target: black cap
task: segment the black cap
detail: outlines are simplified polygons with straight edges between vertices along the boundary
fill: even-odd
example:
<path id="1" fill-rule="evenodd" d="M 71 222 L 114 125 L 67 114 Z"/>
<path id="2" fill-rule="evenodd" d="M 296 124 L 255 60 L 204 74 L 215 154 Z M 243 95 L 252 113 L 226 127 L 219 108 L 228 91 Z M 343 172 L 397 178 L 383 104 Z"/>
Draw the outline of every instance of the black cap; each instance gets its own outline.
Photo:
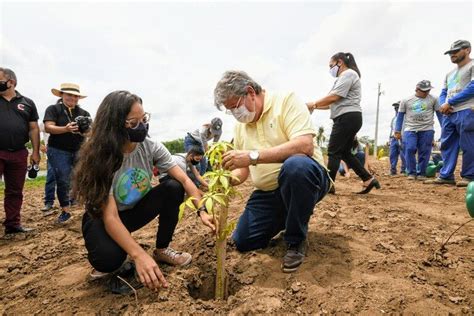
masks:
<path id="1" fill-rule="evenodd" d="M 399 107 L 400 105 L 400 101 L 398 101 L 394 103 L 391 105 L 394 107 Z"/>
<path id="2" fill-rule="evenodd" d="M 221 119 L 217 117 L 216 117 L 211 120 L 211 131 L 214 133 L 219 133 L 221 130 L 222 124 L 223 124 Z"/>
<path id="3" fill-rule="evenodd" d="M 419 82 L 418 82 L 416 86 L 416 88 L 417 88 L 422 91 L 428 91 L 432 89 L 431 82 L 428 80 L 423 80 Z"/>
<path id="4" fill-rule="evenodd" d="M 456 40 L 451 46 L 449 50 L 444 53 L 445 55 L 461 49 L 470 48 L 471 46 L 470 42 L 466 40 Z"/>

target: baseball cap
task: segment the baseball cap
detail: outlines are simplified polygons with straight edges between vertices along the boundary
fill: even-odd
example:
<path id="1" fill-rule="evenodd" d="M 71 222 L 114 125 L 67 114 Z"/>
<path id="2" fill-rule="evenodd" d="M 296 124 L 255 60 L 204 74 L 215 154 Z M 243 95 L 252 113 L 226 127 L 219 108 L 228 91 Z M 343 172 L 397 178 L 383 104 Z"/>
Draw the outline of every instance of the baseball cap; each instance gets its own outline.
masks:
<path id="1" fill-rule="evenodd" d="M 418 82 L 416 86 L 419 90 L 423 91 L 427 91 L 432 89 L 431 82 L 428 80 L 423 80 L 419 82 Z"/>
<path id="2" fill-rule="evenodd" d="M 468 48 L 472 47 L 471 46 L 470 42 L 466 40 L 456 40 L 451 46 L 449 50 L 444 53 L 445 55 L 461 49 Z"/>
<path id="3" fill-rule="evenodd" d="M 394 102 L 392 105 L 392 106 L 397 107 L 401 106 L 400 105 L 400 101 L 396 101 L 398 102 Z"/>
<path id="4" fill-rule="evenodd" d="M 216 117 L 211 120 L 211 131 L 216 134 L 221 132 L 222 124 L 223 124 L 221 119 L 217 117 Z"/>

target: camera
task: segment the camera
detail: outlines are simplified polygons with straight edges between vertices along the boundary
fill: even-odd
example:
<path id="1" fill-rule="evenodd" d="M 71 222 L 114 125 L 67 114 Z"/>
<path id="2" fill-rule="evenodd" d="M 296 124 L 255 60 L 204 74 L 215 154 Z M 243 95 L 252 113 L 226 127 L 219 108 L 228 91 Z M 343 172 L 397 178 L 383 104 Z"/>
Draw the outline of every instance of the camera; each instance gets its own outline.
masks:
<path id="1" fill-rule="evenodd" d="M 28 169 L 28 177 L 31 179 L 33 179 L 37 177 L 37 174 L 39 170 L 39 165 L 37 164 L 32 165 L 28 166 L 27 171 Z"/>
<path id="2" fill-rule="evenodd" d="M 81 134 L 87 132 L 88 128 L 89 129 L 92 122 L 92 120 L 90 117 L 86 116 L 77 116 L 75 119 L 75 121 L 78 127 L 78 129 Z"/>

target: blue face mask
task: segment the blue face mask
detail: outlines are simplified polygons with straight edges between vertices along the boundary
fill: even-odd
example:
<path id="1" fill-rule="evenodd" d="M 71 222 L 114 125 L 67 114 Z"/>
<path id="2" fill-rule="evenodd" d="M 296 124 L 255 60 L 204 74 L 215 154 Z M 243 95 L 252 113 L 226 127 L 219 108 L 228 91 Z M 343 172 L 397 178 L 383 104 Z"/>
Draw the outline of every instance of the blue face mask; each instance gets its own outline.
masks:
<path id="1" fill-rule="evenodd" d="M 126 128 L 129 137 L 129 141 L 138 143 L 143 142 L 148 134 L 149 126 L 149 124 L 145 124 L 141 121 L 138 126 L 134 129 L 130 128 Z"/>

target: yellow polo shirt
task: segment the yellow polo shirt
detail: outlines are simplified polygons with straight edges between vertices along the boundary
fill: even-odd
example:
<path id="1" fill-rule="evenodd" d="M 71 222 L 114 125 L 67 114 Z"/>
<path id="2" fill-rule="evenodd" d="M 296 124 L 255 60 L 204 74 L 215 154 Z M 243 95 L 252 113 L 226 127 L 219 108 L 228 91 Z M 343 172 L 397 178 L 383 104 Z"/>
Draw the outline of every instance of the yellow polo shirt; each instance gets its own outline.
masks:
<path id="1" fill-rule="evenodd" d="M 234 141 L 236 150 L 257 150 L 274 147 L 302 135 L 313 134 L 314 150 L 313 157 L 321 166 L 325 167 L 322 153 L 315 140 L 316 131 L 312 125 L 309 112 L 305 103 L 298 99 L 294 93 L 279 94 L 266 92 L 265 95 L 263 113 L 257 122 L 251 123 L 237 123 L 235 129 Z M 252 180 L 256 188 L 260 190 L 267 191 L 275 190 L 278 186 L 278 176 L 283 163 L 265 163 L 254 166 L 250 166 L 250 172 Z"/>

